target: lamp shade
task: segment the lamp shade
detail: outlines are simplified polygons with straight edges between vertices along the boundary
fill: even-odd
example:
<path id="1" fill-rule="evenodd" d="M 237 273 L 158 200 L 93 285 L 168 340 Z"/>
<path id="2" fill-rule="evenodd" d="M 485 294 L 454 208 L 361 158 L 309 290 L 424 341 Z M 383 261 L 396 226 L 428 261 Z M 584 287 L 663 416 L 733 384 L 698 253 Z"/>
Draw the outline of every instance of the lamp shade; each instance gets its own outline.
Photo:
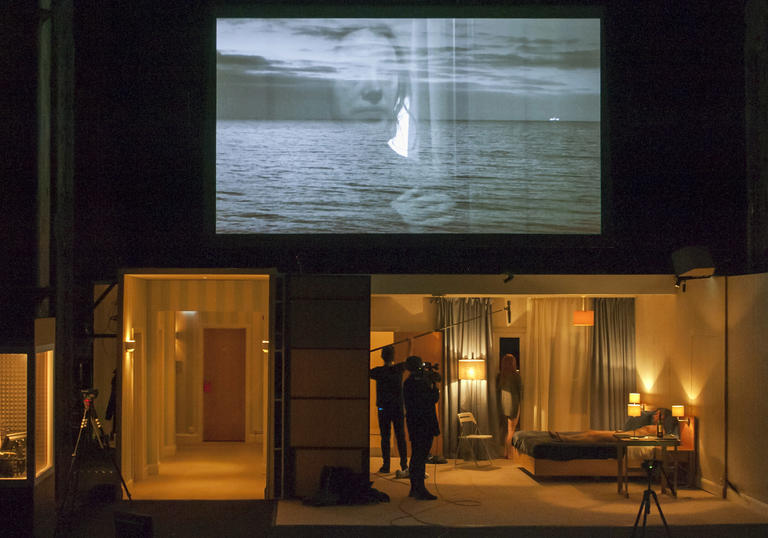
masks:
<path id="1" fill-rule="evenodd" d="M 636 417 L 641 416 L 642 412 L 642 410 L 640 404 L 633 403 L 629 403 L 627 408 L 627 412 L 628 416 L 632 417 Z"/>
<path id="2" fill-rule="evenodd" d="M 575 310 L 573 317 L 573 326 L 594 326 L 594 310 Z"/>
<path id="3" fill-rule="evenodd" d="M 629 403 L 638 404 L 640 403 L 640 393 L 629 393 Z"/>
<path id="4" fill-rule="evenodd" d="M 470 359 L 461 359 L 458 361 L 459 365 L 459 380 L 482 380 L 486 379 L 486 364 L 484 360 Z"/>
<path id="5" fill-rule="evenodd" d="M 671 406 L 672 416 L 675 417 L 681 417 L 685 416 L 684 413 L 684 406 L 682 405 L 673 405 Z"/>

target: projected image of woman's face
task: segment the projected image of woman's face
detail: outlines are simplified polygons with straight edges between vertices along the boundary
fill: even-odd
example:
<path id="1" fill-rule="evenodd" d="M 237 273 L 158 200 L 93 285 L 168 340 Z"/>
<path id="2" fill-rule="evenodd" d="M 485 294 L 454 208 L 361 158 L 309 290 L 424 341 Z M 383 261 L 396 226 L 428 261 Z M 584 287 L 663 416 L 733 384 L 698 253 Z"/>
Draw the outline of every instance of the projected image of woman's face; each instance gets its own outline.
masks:
<path id="1" fill-rule="evenodd" d="M 389 38 L 367 29 L 361 29 L 348 34 L 339 44 L 336 51 L 340 58 L 339 77 L 333 83 L 333 111 L 335 119 L 356 120 L 393 120 L 398 93 L 398 60 L 393 44 Z"/>
<path id="2" fill-rule="evenodd" d="M 218 18 L 216 29 L 216 234 L 599 234 L 601 230 L 601 22 L 599 18 L 354 18 Z"/>

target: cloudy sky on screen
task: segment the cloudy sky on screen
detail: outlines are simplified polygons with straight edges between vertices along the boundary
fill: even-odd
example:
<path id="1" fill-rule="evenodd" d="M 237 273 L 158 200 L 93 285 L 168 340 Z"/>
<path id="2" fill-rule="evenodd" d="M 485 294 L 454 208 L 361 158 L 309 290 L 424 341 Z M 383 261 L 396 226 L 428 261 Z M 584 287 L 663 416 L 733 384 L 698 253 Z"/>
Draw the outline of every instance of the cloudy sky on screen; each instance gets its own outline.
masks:
<path id="1" fill-rule="evenodd" d="M 307 96 L 329 86 L 337 78 L 355 79 L 364 77 L 371 57 L 381 56 L 375 47 L 362 47 L 353 51 L 339 46 L 349 29 L 373 25 L 388 26 L 395 36 L 401 64 L 391 69 L 406 69 L 413 89 L 433 95 L 453 92 L 472 104 L 463 108 L 462 119 L 510 119 L 545 120 L 556 116 L 565 121 L 600 121 L 600 21 L 596 19 L 218 19 L 217 24 L 217 66 L 219 93 L 226 96 L 229 110 L 251 111 L 251 115 L 265 114 L 267 100 L 274 114 L 282 110 L 299 110 L 296 114 L 316 117 L 319 104 L 306 105 Z"/>

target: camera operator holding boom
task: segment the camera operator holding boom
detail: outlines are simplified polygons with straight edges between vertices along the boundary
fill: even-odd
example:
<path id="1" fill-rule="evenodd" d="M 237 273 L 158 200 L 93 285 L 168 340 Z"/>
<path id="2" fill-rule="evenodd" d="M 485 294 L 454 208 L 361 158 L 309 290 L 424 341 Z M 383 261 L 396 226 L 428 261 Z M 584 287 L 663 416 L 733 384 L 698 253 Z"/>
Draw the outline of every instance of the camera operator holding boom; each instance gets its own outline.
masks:
<path id="1" fill-rule="evenodd" d="M 439 374 L 436 370 L 437 365 L 425 364 L 419 356 L 409 356 L 406 360 L 406 369 L 410 370 L 410 375 L 403 384 L 403 392 L 406 414 L 406 420 L 411 446 L 411 457 L 409 471 L 411 486 L 409 496 L 421 500 L 433 500 L 437 498 L 428 491 L 425 486 L 425 467 L 434 437 L 440 434 L 435 405 L 439 398 L 439 390 L 437 384 L 441 379 Z"/>

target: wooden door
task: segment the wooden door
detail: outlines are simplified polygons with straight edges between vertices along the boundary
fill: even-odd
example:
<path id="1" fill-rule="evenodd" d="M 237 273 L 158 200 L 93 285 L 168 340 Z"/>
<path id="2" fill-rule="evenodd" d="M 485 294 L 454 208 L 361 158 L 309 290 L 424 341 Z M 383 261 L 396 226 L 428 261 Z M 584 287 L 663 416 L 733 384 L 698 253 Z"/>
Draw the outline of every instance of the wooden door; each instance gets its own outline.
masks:
<path id="1" fill-rule="evenodd" d="M 245 363 L 246 329 L 204 329 L 203 386 L 203 441 L 245 441 Z"/>

